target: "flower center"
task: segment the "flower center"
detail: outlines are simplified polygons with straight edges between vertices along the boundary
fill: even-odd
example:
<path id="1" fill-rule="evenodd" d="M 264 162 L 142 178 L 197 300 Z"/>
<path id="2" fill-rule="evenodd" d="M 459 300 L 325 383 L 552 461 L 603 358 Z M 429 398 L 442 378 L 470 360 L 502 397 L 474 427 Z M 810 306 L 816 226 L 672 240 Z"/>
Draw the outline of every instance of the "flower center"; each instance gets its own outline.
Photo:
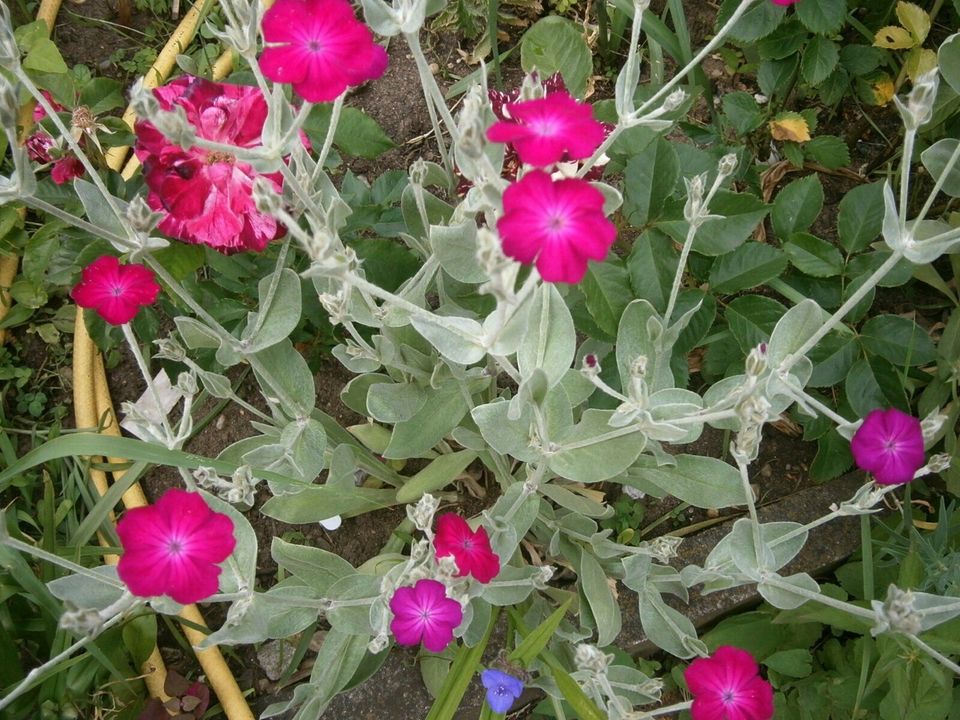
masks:
<path id="1" fill-rule="evenodd" d="M 547 228 L 550 232 L 557 233 L 561 232 L 564 228 L 566 224 L 566 220 L 560 213 L 555 213 L 547 217 Z"/>
<path id="2" fill-rule="evenodd" d="M 121 297 L 124 293 L 124 287 L 120 285 L 116 285 L 111 288 L 111 294 L 117 298 Z"/>
<path id="3" fill-rule="evenodd" d="M 737 693 L 733 690 L 725 690 L 722 694 L 722 701 L 726 704 L 735 704 L 737 700 Z"/>
<path id="4" fill-rule="evenodd" d="M 322 47 L 321 43 L 317 40 L 311 40 L 307 42 L 307 49 L 314 53 L 318 53 L 321 51 Z"/>
<path id="5" fill-rule="evenodd" d="M 221 162 L 231 164 L 236 160 L 233 156 L 225 152 L 219 151 L 212 151 L 207 154 L 206 163 L 209 165 Z"/>
<path id="6" fill-rule="evenodd" d="M 167 544 L 167 549 L 171 555 L 180 555 L 183 550 L 183 546 L 180 540 L 176 539 L 170 539 Z"/>
<path id="7" fill-rule="evenodd" d="M 887 452 L 896 452 L 898 449 L 898 443 L 893 439 L 887 439 L 884 443 L 884 450 Z"/>

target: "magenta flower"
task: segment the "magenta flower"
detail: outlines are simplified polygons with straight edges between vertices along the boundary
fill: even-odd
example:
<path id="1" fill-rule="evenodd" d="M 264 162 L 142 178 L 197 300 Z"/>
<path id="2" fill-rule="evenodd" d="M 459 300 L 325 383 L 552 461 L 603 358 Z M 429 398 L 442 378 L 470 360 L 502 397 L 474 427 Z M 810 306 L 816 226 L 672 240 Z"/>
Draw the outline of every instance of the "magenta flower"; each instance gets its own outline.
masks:
<path id="1" fill-rule="evenodd" d="M 262 25 L 265 48 L 259 59 L 261 69 L 267 78 L 280 83 L 292 83 L 295 92 L 309 102 L 328 102 L 336 99 L 349 87 L 380 77 L 386 69 L 388 60 L 386 51 L 374 42 L 370 29 L 355 17 L 349 0 L 277 0 L 264 15 Z"/>
<path id="2" fill-rule="evenodd" d="M 503 196 L 504 213 L 497 223 L 504 254 L 525 264 L 534 262 L 543 279 L 550 282 L 578 283 L 585 275 L 588 260 L 600 261 L 605 258 L 616 237 L 616 228 L 603 214 L 604 197 L 584 179 L 565 179 L 554 181 L 543 171 L 533 170 L 508 187 Z"/>
<path id="3" fill-rule="evenodd" d="M 578 103 L 565 91 L 549 94 L 542 98 L 519 103 L 507 104 L 505 108 L 510 119 L 497 122 L 488 129 L 487 136 L 491 142 L 511 143 L 516 150 L 522 162 L 539 167 L 545 167 L 564 160 L 579 160 L 589 158 L 602 142 L 606 133 L 601 123 L 594 119 L 591 106 Z"/>
<path id="4" fill-rule="evenodd" d="M 45 132 L 39 131 L 30 135 L 24 142 L 24 147 L 28 156 L 32 161 L 43 164 L 52 162 L 52 158 L 50 151 L 54 146 L 54 141 L 52 137 Z"/>
<path id="5" fill-rule="evenodd" d="M 127 511 L 117 525 L 117 532 L 124 549 L 117 568 L 118 574 L 133 595 L 144 597 L 168 595 L 178 603 L 187 604 L 198 602 L 216 593 L 219 587 L 220 563 L 230 555 L 236 545 L 232 521 L 227 515 L 212 511 L 200 494 L 174 488 L 169 490 L 153 505 Z"/>
<path id="6" fill-rule="evenodd" d="M 51 168 L 51 178 L 55 184 L 60 185 L 67 183 L 75 178 L 83 175 L 85 171 L 83 164 L 79 159 L 71 154 L 67 154 L 56 161 Z"/>
<path id="7" fill-rule="evenodd" d="M 50 92 L 46 90 L 41 90 L 40 92 L 50 105 L 54 111 L 58 113 L 67 109 L 55 100 Z M 43 106 L 39 103 L 36 103 L 32 112 L 32 119 L 34 123 L 40 122 L 42 120 L 47 116 L 47 113 Z"/>
<path id="8" fill-rule="evenodd" d="M 191 244 L 204 244 L 226 254 L 247 250 L 262 251 L 269 242 L 281 236 L 285 230 L 273 217 L 257 211 L 252 196 L 252 183 L 259 173 L 250 165 L 237 159 L 228 152 L 214 152 L 195 147 L 185 150 L 167 140 L 150 122 L 141 121 L 136 124 L 136 155 L 143 164 L 143 174 L 149 190 L 147 205 L 165 215 L 158 226 L 161 232 Z M 215 83 L 196 77 L 182 77 L 153 91 L 164 111 L 180 105 L 198 137 L 247 149 L 261 146 L 261 134 L 267 113 L 267 104 L 260 90 L 252 87 Z M 281 176 L 279 172 L 262 175 L 278 192 L 281 188 Z"/>
<path id="9" fill-rule="evenodd" d="M 916 471 L 924 465 L 925 459 L 923 434 L 919 420 L 895 408 L 886 410 L 876 409 L 870 412 L 851 440 L 850 449 L 858 467 L 872 474 L 877 483 L 885 485 L 905 484 L 911 481 Z"/>
<path id="10" fill-rule="evenodd" d="M 390 608 L 394 615 L 390 628 L 399 644 L 412 646 L 422 642 L 424 647 L 431 652 L 440 652 L 446 648 L 453 639 L 453 631 L 463 620 L 462 608 L 458 602 L 447 597 L 444 585 L 436 580 L 421 579 L 412 587 L 402 587 L 397 589 L 390 601 Z"/>
<path id="11" fill-rule="evenodd" d="M 759 676 L 759 666 L 748 652 L 732 646 L 721 646 L 708 658 L 699 658 L 689 665 L 684 674 L 687 685 L 694 698 L 691 709 L 692 720 L 769 720 L 774 715 L 773 690 L 769 683 Z"/>
<path id="12" fill-rule="evenodd" d="M 445 513 L 438 518 L 434 545 L 436 557 L 453 556 L 457 565 L 459 578 L 469 574 L 482 583 L 490 582 L 500 571 L 500 558 L 492 551 L 487 531 L 481 526 L 474 532 L 462 517 L 454 513 Z"/>
<path id="13" fill-rule="evenodd" d="M 789 6 L 795 4 L 801 0 L 771 0 L 772 3 L 779 6 Z"/>
<path id="14" fill-rule="evenodd" d="M 71 291 L 71 297 L 81 307 L 95 310 L 105 321 L 113 325 L 121 325 L 131 321 L 142 306 L 150 305 L 155 302 L 161 289 L 154 277 L 153 272 L 144 266 L 136 264 L 121 265 L 115 256 L 102 256 L 83 269 L 81 280 Z"/>

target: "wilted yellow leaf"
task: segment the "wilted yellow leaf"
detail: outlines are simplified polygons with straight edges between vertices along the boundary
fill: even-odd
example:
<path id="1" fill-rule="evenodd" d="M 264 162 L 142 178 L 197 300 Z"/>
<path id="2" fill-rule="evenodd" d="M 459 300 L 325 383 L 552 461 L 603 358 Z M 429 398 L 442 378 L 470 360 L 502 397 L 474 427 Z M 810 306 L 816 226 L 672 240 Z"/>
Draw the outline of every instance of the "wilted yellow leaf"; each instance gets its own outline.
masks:
<path id="1" fill-rule="evenodd" d="M 904 60 L 904 68 L 912 82 L 916 82 L 920 76 L 937 67 L 938 63 L 937 54 L 931 50 L 920 48 L 913 48 L 907 54 Z"/>
<path id="2" fill-rule="evenodd" d="M 898 26 L 886 26 L 876 32 L 873 46 L 888 49 L 908 49 L 912 47 L 916 44 L 911 34 L 903 28 Z"/>
<path id="3" fill-rule="evenodd" d="M 872 89 L 874 94 L 875 104 L 882 107 L 888 104 L 892 99 L 895 93 L 895 85 L 890 77 L 884 77 L 873 82 Z"/>
<path id="4" fill-rule="evenodd" d="M 926 38 L 931 27 L 931 21 L 929 16 L 922 8 L 915 4 L 902 1 L 897 3 L 896 13 L 901 25 L 908 30 L 914 41 L 914 45 L 921 45 Z"/>
<path id="5" fill-rule="evenodd" d="M 791 115 L 772 120 L 769 124 L 771 135 L 775 140 L 782 141 L 791 141 L 801 143 L 809 141 L 811 138 L 808 125 L 805 119 L 797 114 L 791 113 Z"/>

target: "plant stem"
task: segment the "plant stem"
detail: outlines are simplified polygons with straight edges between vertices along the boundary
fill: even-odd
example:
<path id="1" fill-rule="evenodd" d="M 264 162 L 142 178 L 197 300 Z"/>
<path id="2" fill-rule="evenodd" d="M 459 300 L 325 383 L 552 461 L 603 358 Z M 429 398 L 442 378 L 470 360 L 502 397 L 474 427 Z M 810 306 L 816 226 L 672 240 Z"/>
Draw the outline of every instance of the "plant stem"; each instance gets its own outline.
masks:
<path id="1" fill-rule="evenodd" d="M 134 335 L 129 323 L 123 323 L 121 327 L 124 337 L 128 344 L 146 384 L 149 393 L 155 405 L 160 417 L 162 426 L 166 437 L 166 444 L 169 449 L 175 449 L 175 436 L 170 425 L 162 400 L 154 382 L 152 374 L 140 349 L 138 341 Z"/>
<path id="2" fill-rule="evenodd" d="M 908 638 L 920 649 L 939 662 L 956 675 L 960 675 L 960 665 L 955 663 L 915 635 L 907 635 Z"/>

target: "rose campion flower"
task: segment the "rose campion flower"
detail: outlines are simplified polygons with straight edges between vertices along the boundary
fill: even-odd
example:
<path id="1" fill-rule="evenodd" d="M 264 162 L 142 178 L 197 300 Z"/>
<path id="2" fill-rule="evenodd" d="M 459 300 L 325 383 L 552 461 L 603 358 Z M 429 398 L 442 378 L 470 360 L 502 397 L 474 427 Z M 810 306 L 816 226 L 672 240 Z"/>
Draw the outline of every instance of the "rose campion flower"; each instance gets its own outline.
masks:
<path id="1" fill-rule="evenodd" d="M 424 647 L 431 652 L 441 652 L 452 642 L 454 629 L 462 622 L 463 614 L 460 604 L 446 595 L 446 588 L 442 583 L 431 579 L 420 579 L 414 586 L 398 588 L 390 601 L 390 608 L 394 615 L 390 628 L 399 644 L 411 646 L 418 644 L 422 641 Z"/>
<path id="2" fill-rule="evenodd" d="M 192 244 L 205 244 L 225 254 L 248 250 L 261 252 L 269 242 L 281 236 L 285 230 L 273 217 L 257 211 L 252 196 L 252 183 L 259 173 L 250 165 L 225 152 L 215 152 L 195 147 L 185 150 L 170 142 L 148 121 L 136 123 L 136 155 L 143 165 L 143 174 L 149 190 L 147 204 L 164 215 L 158 226 L 160 232 Z M 165 111 L 180 105 L 198 137 L 247 149 L 259 147 L 267 110 L 266 102 L 259 88 L 216 83 L 188 75 L 152 91 Z M 280 172 L 262 175 L 279 193 L 282 182 Z"/>
<path id="3" fill-rule="evenodd" d="M 495 669 L 486 669 L 481 674 L 481 681 L 486 691 L 486 700 L 492 710 L 497 713 L 507 713 L 515 701 L 523 693 L 524 686 L 521 680 L 513 676 Z"/>
<path id="4" fill-rule="evenodd" d="M 265 48 L 259 59 L 260 68 L 267 78 L 280 83 L 291 83 L 295 92 L 309 102 L 332 102 L 348 88 L 382 76 L 387 66 L 388 58 L 385 49 L 374 42 L 370 29 L 356 18 L 349 0 L 277 0 L 263 16 L 262 26 Z"/>
<path id="5" fill-rule="evenodd" d="M 586 271 L 588 260 L 603 261 L 616 237 L 616 228 L 603 214 L 604 197 L 599 191 L 583 179 L 552 180 L 548 174 L 540 170 L 532 170 L 507 188 L 503 197 L 504 214 L 497 223 L 504 254 L 526 265 L 535 261 L 537 269 L 544 280 L 550 282 L 579 283 Z"/>
<path id="6" fill-rule="evenodd" d="M 699 658 L 689 665 L 684 674 L 687 685 L 694 699 L 690 710 L 692 720 L 769 720 L 774 714 L 773 690 L 769 683 L 759 676 L 759 667 L 749 652 L 731 646 L 721 646 L 708 658 Z"/>
<path id="7" fill-rule="evenodd" d="M 851 440 L 850 444 L 851 452 L 858 467 L 872 474 L 876 482 L 884 485 L 905 484 L 912 480 L 916 471 L 924 465 L 925 459 L 923 434 L 919 420 L 895 408 L 885 410 L 875 409 L 869 413 Z"/>
<path id="8" fill-rule="evenodd" d="M 71 291 L 71 297 L 81 307 L 95 310 L 105 321 L 113 325 L 121 325 L 129 322 L 135 317 L 140 307 L 155 303 L 161 288 L 155 279 L 152 271 L 144 266 L 136 264 L 121 265 L 115 256 L 102 256 L 83 269 L 81 280 Z"/>
<path id="9" fill-rule="evenodd" d="M 169 490 L 153 505 L 127 511 L 117 525 L 117 532 L 124 549 L 117 568 L 118 574 L 132 594 L 142 597 L 168 596 L 183 605 L 198 602 L 218 592 L 220 569 L 219 565 L 233 552 L 236 543 L 232 520 L 225 514 L 212 511 L 200 494 L 174 488 Z"/>
<path id="10" fill-rule="evenodd" d="M 566 91 L 549 94 L 543 98 L 505 105 L 511 120 L 502 120 L 493 124 L 487 131 L 487 137 L 491 142 L 511 143 L 524 163 L 539 167 L 547 167 L 563 160 L 582 160 L 590 157 L 603 141 L 606 134 L 603 125 L 594 119 L 591 106 L 578 103 Z"/>
<path id="11" fill-rule="evenodd" d="M 500 571 L 500 558 L 492 551 L 487 531 L 481 526 L 474 532 L 462 517 L 454 513 L 446 513 L 438 517 L 434 546 L 437 557 L 453 556 L 458 568 L 458 578 L 470 574 L 480 583 L 489 583 Z"/>

